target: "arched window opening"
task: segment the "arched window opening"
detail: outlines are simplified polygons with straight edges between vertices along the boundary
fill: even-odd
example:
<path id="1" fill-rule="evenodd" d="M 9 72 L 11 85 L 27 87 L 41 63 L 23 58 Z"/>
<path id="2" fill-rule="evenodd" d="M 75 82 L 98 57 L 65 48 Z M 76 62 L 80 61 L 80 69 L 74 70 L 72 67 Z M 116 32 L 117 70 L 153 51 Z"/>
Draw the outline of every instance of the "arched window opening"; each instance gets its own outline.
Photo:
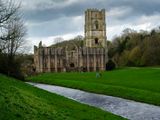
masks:
<path id="1" fill-rule="evenodd" d="M 98 44 L 98 38 L 95 38 L 95 44 Z"/>
<path id="2" fill-rule="evenodd" d="M 95 21 L 95 29 L 98 29 L 99 28 L 98 21 Z"/>
<path id="3" fill-rule="evenodd" d="M 71 63 L 70 66 L 72 68 L 76 67 L 75 66 L 74 63 Z"/>

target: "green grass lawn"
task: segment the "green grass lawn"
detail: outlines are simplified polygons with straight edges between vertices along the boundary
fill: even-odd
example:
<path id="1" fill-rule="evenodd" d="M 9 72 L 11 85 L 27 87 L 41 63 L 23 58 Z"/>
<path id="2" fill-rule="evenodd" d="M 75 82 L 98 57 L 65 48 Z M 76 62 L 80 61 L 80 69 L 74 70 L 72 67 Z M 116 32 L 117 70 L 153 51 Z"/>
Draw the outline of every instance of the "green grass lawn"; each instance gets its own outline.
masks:
<path id="1" fill-rule="evenodd" d="M 68 99 L 64 97 L 58 95 L 33 87 L 32 86 L 12 78 L 9 78 L 0 74 L 0 120 L 52 120 L 118 120 L 123 119 L 123 118 L 116 116 L 112 114 L 93 107 L 88 106 Z"/>
<path id="2" fill-rule="evenodd" d="M 124 69 L 119 69 L 112 71 L 106 72 L 102 72 L 102 77 L 100 78 L 96 78 L 96 73 L 92 72 L 93 73 L 48 73 L 40 74 L 40 75 L 27 78 L 27 80 L 31 81 L 36 82 L 51 84 L 69 87 L 83 90 L 91 92 L 104 94 L 114 96 L 116 96 L 137 101 L 158 105 L 160 106 L 160 68 L 122 68 Z"/>

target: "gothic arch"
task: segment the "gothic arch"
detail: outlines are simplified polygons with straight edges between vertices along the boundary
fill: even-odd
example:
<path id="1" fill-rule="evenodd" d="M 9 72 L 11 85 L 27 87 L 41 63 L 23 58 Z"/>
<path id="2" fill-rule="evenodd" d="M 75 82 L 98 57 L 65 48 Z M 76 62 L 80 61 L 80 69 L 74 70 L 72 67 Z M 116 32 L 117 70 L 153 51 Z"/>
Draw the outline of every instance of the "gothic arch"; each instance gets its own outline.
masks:
<path id="1" fill-rule="evenodd" d="M 96 30 L 99 29 L 99 25 L 97 19 L 94 23 L 95 28 Z"/>

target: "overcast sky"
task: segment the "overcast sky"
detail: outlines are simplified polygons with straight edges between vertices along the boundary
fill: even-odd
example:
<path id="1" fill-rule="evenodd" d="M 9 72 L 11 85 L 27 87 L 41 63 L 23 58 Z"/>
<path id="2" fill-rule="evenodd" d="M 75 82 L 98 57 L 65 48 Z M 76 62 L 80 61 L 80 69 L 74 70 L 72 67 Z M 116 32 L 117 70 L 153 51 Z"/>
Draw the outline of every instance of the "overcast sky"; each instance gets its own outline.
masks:
<path id="1" fill-rule="evenodd" d="M 59 37 L 63 37 L 64 39 L 68 39 L 73 38 L 77 35 L 84 35 L 84 11 L 88 8 L 96 8 L 100 9 L 105 8 L 106 12 L 107 34 L 108 39 L 111 40 L 117 35 L 120 35 L 122 31 L 126 28 L 131 28 L 137 30 L 149 30 L 157 26 L 160 26 L 160 0 L 21 0 L 22 4 L 21 10 L 23 11 L 24 17 L 28 31 L 27 39 L 31 45 L 36 45 L 42 40 L 44 44 L 49 45 L 54 42 L 54 38 Z"/>

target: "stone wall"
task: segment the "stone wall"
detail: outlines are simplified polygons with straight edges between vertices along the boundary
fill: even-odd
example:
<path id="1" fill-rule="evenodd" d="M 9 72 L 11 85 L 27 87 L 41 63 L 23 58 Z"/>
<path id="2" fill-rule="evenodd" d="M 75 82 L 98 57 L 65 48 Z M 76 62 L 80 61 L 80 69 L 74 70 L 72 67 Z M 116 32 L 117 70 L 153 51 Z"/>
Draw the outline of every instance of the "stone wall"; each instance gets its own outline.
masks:
<path id="1" fill-rule="evenodd" d="M 78 48 L 74 50 L 68 51 L 67 50 L 63 48 L 59 48 L 45 47 L 40 46 L 39 48 L 35 47 L 34 61 L 36 69 L 36 72 L 50 72 L 75 71 L 104 71 L 105 69 L 106 60 L 105 57 L 106 57 L 105 50 L 104 48 L 87 48 L 89 47 Z"/>

